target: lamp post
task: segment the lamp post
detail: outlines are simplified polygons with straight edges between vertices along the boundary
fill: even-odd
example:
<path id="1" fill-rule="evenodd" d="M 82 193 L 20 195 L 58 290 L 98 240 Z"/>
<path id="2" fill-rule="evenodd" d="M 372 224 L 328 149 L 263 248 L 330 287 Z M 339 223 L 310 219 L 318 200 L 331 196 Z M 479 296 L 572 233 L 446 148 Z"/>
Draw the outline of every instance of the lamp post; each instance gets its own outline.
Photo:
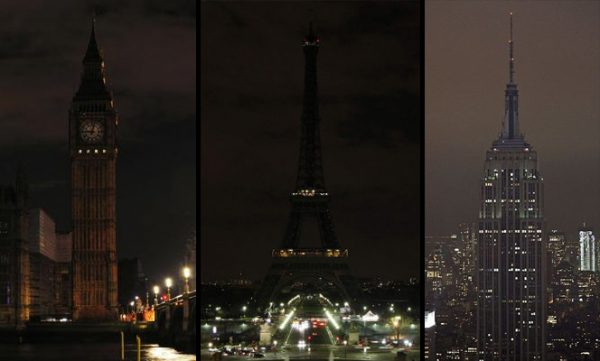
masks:
<path id="1" fill-rule="evenodd" d="M 393 320 L 393 324 L 396 331 L 396 339 L 399 343 L 400 329 L 401 325 L 400 320 L 401 322 L 402 318 L 401 316 L 395 316 Z"/>
<path id="2" fill-rule="evenodd" d="M 346 340 L 343 341 L 345 347 L 344 348 L 344 357 L 346 360 L 347 356 L 347 345 L 348 341 Z"/>
<path id="3" fill-rule="evenodd" d="M 275 357 L 277 357 L 277 340 L 275 340 L 273 341 L 274 349 Z"/>
<path id="4" fill-rule="evenodd" d="M 191 269 L 187 266 L 183 268 L 183 274 L 185 281 L 184 291 L 185 293 L 189 293 L 190 292 L 189 287 L 189 279 L 191 275 Z"/>
<path id="5" fill-rule="evenodd" d="M 154 299 L 154 304 L 157 305 L 158 305 L 158 295 L 160 291 L 160 289 L 158 285 L 154 285 L 153 287 Z"/>
<path id="6" fill-rule="evenodd" d="M 168 277 L 168 278 L 165 279 L 165 285 L 167 288 L 167 299 L 170 300 L 171 298 L 170 288 L 172 287 L 172 279 Z"/>
<path id="7" fill-rule="evenodd" d="M 242 308 L 243 316 L 244 319 L 246 316 L 247 305 L 246 307 L 245 304 Z"/>

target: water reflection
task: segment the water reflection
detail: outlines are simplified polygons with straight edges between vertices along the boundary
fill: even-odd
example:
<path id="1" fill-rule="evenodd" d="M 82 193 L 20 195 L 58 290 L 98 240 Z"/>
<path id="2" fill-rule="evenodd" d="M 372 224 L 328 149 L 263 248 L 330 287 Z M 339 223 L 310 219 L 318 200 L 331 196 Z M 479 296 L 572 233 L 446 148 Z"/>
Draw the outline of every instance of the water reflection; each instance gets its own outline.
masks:
<path id="1" fill-rule="evenodd" d="M 36 344 L 14 345 L 4 345 L 0 344 L 0 361 L 120 361 L 120 348 L 118 344 L 80 344 L 76 345 L 62 344 Z M 155 344 L 142 345 L 141 352 L 141 361 L 196 361 L 196 356 L 192 354 L 183 354 L 171 348 L 161 347 Z M 125 350 L 125 357 L 127 361 L 135 361 L 137 356 L 136 344 L 127 344 Z"/>
<path id="2" fill-rule="evenodd" d="M 144 351 L 146 352 L 147 356 L 147 361 L 196 361 L 196 355 L 183 354 L 171 348 L 161 347 L 157 345 L 147 345 L 147 347 Z"/>

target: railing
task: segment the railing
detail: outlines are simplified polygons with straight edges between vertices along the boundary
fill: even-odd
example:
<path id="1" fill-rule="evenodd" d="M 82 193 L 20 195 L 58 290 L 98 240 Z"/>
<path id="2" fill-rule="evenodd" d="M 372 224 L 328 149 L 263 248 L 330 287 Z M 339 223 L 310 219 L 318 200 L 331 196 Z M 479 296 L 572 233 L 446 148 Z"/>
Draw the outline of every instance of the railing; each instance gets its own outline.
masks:
<path id="1" fill-rule="evenodd" d="M 185 294 L 178 295 L 167 300 L 159 303 L 155 306 L 158 307 L 163 307 L 167 304 L 176 304 L 174 305 L 182 304 L 184 300 L 185 297 L 189 300 L 195 299 L 196 295 L 196 289 Z"/>

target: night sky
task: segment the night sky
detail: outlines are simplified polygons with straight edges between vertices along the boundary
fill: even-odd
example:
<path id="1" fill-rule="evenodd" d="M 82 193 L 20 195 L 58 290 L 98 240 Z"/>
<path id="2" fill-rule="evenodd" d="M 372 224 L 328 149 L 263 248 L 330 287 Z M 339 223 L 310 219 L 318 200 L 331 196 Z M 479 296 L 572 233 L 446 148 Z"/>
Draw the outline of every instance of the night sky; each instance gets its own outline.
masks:
<path id="1" fill-rule="evenodd" d="M 23 2 L 0 0 L 0 164 L 0 179 L 3 184 L 13 182 L 16 162 L 23 161 L 30 183 L 32 207 L 44 207 L 55 220 L 59 229 L 70 229 L 70 169 L 67 132 L 69 104 L 79 84 L 83 58 L 89 38 L 92 14 L 95 8 L 97 41 L 104 53 L 108 81 L 113 92 L 120 117 L 118 138 L 120 143 L 117 174 L 117 245 L 119 257 L 140 257 L 145 270 L 150 277 L 176 276 L 183 259 L 185 241 L 196 228 L 196 6 L 194 0 L 162 1 L 157 0 L 121 1 L 31 1 Z"/>
<path id="2" fill-rule="evenodd" d="M 380 276 L 390 279 L 407 279 L 420 274 L 420 124 L 419 120 L 420 68 L 420 19 L 418 3 L 402 2 L 251 2 L 201 3 L 201 251 L 201 278 L 205 281 L 239 277 L 261 279 L 270 265 L 271 250 L 280 246 L 290 209 L 289 193 L 294 190 L 298 158 L 304 70 L 304 57 L 301 45 L 309 20 L 313 19 L 321 40 L 318 61 L 322 145 L 326 184 L 331 197 L 331 209 L 339 240 L 350 252 L 350 265 L 357 276 Z"/>
<path id="3" fill-rule="evenodd" d="M 544 179 L 545 211 L 548 228 L 566 231 L 572 240 L 583 220 L 600 232 L 600 160 L 600 46 L 600 1 L 487 2 L 457 1 L 450 2 L 427 1 L 425 11 L 425 51 L 426 205 L 426 235 L 444 235 L 457 231 L 458 222 L 476 221 L 479 208 L 479 181 L 483 171 L 485 152 L 500 133 L 504 110 L 504 91 L 508 78 L 509 11 L 514 11 L 515 77 L 519 90 L 519 109 L 520 127 L 526 139 L 538 152 L 539 166 Z"/>

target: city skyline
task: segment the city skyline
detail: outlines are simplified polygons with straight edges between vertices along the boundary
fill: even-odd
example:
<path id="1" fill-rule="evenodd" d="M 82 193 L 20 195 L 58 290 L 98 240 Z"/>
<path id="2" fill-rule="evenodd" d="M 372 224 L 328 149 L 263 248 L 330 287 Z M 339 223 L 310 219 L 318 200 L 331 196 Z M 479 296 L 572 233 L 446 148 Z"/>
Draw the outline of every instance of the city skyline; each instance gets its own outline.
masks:
<path id="1" fill-rule="evenodd" d="M 595 240 L 589 231 L 598 220 L 594 203 L 599 187 L 591 180 L 598 176 L 596 157 L 600 150 L 595 139 L 600 107 L 593 101 L 599 89 L 598 48 L 590 42 L 599 29 L 600 19 L 588 15 L 599 10 L 598 4 L 557 2 L 508 4 L 488 2 L 475 4 L 430 2 L 428 6 L 431 26 L 427 43 L 426 93 L 426 305 L 437 320 L 427 330 L 429 359 L 494 360 L 540 360 L 597 359 L 598 279 Z M 440 41 L 447 36 L 462 39 L 450 46 Z M 575 50 L 589 52 L 589 58 L 572 56 Z M 458 65 L 462 71 L 450 74 L 447 69 Z M 447 137 L 450 129 L 462 137 Z M 504 85 L 504 97 L 498 90 Z M 588 178 L 577 176 L 583 171 Z M 466 31 L 476 27 L 480 32 Z"/>
<path id="2" fill-rule="evenodd" d="M 195 165 L 196 161 L 195 114 L 195 75 L 195 4 L 181 1 L 168 4 L 133 2 L 126 6 L 80 2 L 67 2 L 51 5 L 40 2 L 37 7 L 24 7 L 18 4 L 5 4 L 11 17 L 0 24 L 0 30 L 10 47 L 6 47 L 0 55 L 2 84 L 0 88 L 6 96 L 0 101 L 5 110 L 2 116 L 3 123 L 0 177 L 1 183 L 12 183 L 17 162 L 22 162 L 30 185 L 30 205 L 45 209 L 56 222 L 58 230 L 71 231 L 69 176 L 68 129 L 68 109 L 81 75 L 81 61 L 88 43 L 93 13 L 96 18 L 96 35 L 107 65 L 108 78 L 120 116 L 119 143 L 121 154 L 117 163 L 117 249 L 119 258 L 136 256 L 142 259 L 146 275 L 160 281 L 166 276 L 178 277 L 185 254 L 185 243 L 195 230 Z M 28 106 L 33 98 L 37 107 Z"/>
<path id="3" fill-rule="evenodd" d="M 536 3 L 454 2 L 450 4 L 433 1 L 426 3 L 426 96 L 425 129 L 426 234 L 432 236 L 457 233 L 459 223 L 476 221 L 478 192 L 474 191 L 481 172 L 482 153 L 498 135 L 503 111 L 502 88 L 506 80 L 506 44 L 509 32 L 506 16 L 513 11 L 516 35 L 515 49 L 519 75 L 521 131 L 543 156 L 540 166 L 544 179 L 546 194 L 546 219 L 549 228 L 561 230 L 574 240 L 582 221 L 592 226 L 600 222 L 600 214 L 595 204 L 599 198 L 600 164 L 594 160 L 600 148 L 596 135 L 599 131 L 600 108 L 596 100 L 600 94 L 600 73 L 596 69 L 600 55 L 595 39 L 600 33 L 596 14 L 600 9 L 597 3 L 584 2 L 573 5 L 562 2 Z M 585 48 L 586 57 L 573 56 L 581 51 Z M 481 31 L 471 32 L 476 27 Z"/>

